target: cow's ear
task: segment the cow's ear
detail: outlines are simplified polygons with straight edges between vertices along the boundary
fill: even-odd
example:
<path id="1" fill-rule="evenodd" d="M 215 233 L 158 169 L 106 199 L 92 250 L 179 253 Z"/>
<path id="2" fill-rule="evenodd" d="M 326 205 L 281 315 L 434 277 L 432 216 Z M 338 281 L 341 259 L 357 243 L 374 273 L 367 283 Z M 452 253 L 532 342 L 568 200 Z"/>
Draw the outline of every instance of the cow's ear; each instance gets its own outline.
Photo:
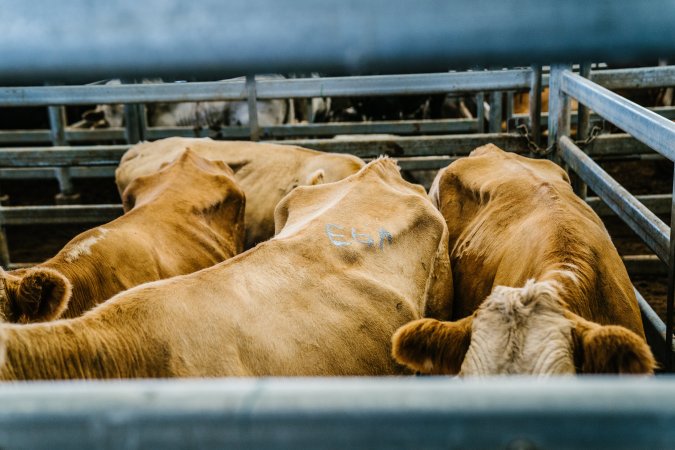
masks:
<path id="1" fill-rule="evenodd" d="M 308 176 L 305 184 L 308 185 L 313 185 L 322 184 L 324 181 L 325 176 L 325 172 L 323 169 L 319 169 L 313 172 Z"/>
<path id="2" fill-rule="evenodd" d="M 443 322 L 433 319 L 422 319 L 411 322 L 399 328 L 392 338 L 392 355 L 400 363 L 405 365 L 413 370 L 423 373 L 436 374 L 458 374 L 470 344 L 471 334 L 472 316 L 454 322 Z"/>
<path id="3" fill-rule="evenodd" d="M 575 360 L 581 373 L 590 374 L 652 374 L 657 366 L 656 362 L 649 347 L 642 337 L 622 326 L 610 325 L 603 326 L 577 317 L 573 322 L 572 334 L 574 341 Z"/>
<path id="4" fill-rule="evenodd" d="M 139 192 L 143 190 L 145 186 L 145 181 L 149 176 L 142 176 L 133 179 L 127 186 L 122 193 L 122 204 L 124 213 L 128 212 L 136 206 L 137 197 Z"/>
<path id="5" fill-rule="evenodd" d="M 122 204 L 124 213 L 129 212 L 135 205 L 135 196 L 127 189 L 126 189 L 122 196 Z"/>
<path id="6" fill-rule="evenodd" d="M 19 283 L 14 306 L 17 310 L 17 317 L 23 317 L 25 321 L 31 322 L 52 320 L 60 316 L 67 306 L 71 295 L 71 283 L 65 277 L 55 270 L 45 268 L 29 269 Z"/>

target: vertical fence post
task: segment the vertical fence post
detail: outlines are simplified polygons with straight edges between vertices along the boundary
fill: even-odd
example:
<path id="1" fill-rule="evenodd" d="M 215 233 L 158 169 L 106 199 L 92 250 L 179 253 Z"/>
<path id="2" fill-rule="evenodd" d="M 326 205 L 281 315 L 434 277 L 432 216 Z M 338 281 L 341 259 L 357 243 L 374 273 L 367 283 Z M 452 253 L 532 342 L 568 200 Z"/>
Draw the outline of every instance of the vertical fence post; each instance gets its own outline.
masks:
<path id="1" fill-rule="evenodd" d="M 675 172 L 674 170 L 673 189 L 673 196 L 671 201 L 670 235 L 669 248 L 668 273 L 668 279 L 666 319 L 665 354 L 664 356 L 665 368 L 667 372 L 673 372 L 673 327 L 675 283 Z"/>
<path id="2" fill-rule="evenodd" d="M 532 139 L 537 145 L 541 145 L 541 89 L 542 70 L 540 65 L 532 65 L 532 78 L 530 82 L 529 101 L 529 121 L 530 135 Z"/>
<path id="3" fill-rule="evenodd" d="M 477 119 L 477 133 L 485 133 L 485 96 L 483 92 L 476 93 L 476 101 L 477 109 L 476 113 Z"/>
<path id="4" fill-rule="evenodd" d="M 125 137 L 128 143 L 133 145 L 141 141 L 141 136 L 139 120 L 140 116 L 138 109 L 136 104 L 124 104 L 125 126 Z"/>
<path id="5" fill-rule="evenodd" d="M 309 98 L 305 99 L 300 99 L 300 101 L 304 108 L 304 115 L 306 118 L 308 124 L 314 123 L 315 119 L 315 112 L 313 106 L 313 100 L 315 99 Z"/>
<path id="6" fill-rule="evenodd" d="M 48 113 L 50 125 L 50 138 L 53 146 L 64 146 L 68 145 L 65 135 L 65 127 L 66 117 L 65 108 L 62 106 L 48 106 Z"/>
<path id="7" fill-rule="evenodd" d="M 139 104 L 125 104 L 124 107 L 125 129 L 125 137 L 128 143 L 133 145 L 141 141 L 143 138 L 141 131 L 141 122 Z M 135 81 L 126 80 L 122 80 L 122 83 L 127 84 L 133 84 Z"/>
<path id="8" fill-rule="evenodd" d="M 137 105 L 139 117 L 139 124 L 140 136 L 141 140 L 146 139 L 148 126 L 148 119 L 147 108 L 145 104 L 139 104 Z"/>
<path id="9" fill-rule="evenodd" d="M 4 269 L 9 269 L 11 261 L 10 262 L 10 257 L 7 237 L 4 225 L 4 218 L 0 222 L 1 226 L 0 227 L 0 263 Z"/>
<path id="10" fill-rule="evenodd" d="M 499 91 L 494 91 L 490 93 L 490 100 L 489 123 L 489 133 L 500 133 L 501 131 L 502 116 L 503 92 Z"/>
<path id="11" fill-rule="evenodd" d="M 59 184 L 60 191 L 55 198 L 56 205 L 76 204 L 80 199 L 80 194 L 75 192 L 69 167 L 58 167 L 53 170 L 55 170 L 55 176 Z M 64 106 L 48 106 L 48 112 L 50 127 L 50 136 L 53 146 L 64 146 L 68 145 L 65 135 L 66 113 Z"/>
<path id="12" fill-rule="evenodd" d="M 590 110 L 583 104 L 579 103 L 578 106 L 576 140 L 583 140 L 587 138 L 589 133 L 590 115 Z M 572 183 L 574 190 L 580 198 L 585 199 L 587 196 L 587 186 L 580 178 L 575 176 Z M 580 75 L 588 79 L 590 75 L 591 63 L 582 63 L 580 66 Z"/>
<path id="13" fill-rule="evenodd" d="M 567 64 L 553 64 L 551 68 L 549 87 L 549 108 L 548 131 L 548 147 L 553 147 L 554 151 L 550 154 L 549 159 L 553 160 L 560 164 L 560 159 L 557 155 L 557 144 L 561 136 L 569 136 L 570 132 L 570 119 L 569 98 L 561 89 L 561 85 L 562 75 L 565 70 L 571 70 L 571 65 Z"/>
<path id="14" fill-rule="evenodd" d="M 507 127 L 507 132 L 509 132 L 509 125 L 512 121 L 514 105 L 514 91 L 507 91 L 506 95 L 505 114 L 505 120 Z"/>
<path id="15" fill-rule="evenodd" d="M 246 75 L 246 83 L 248 94 L 249 125 L 250 135 L 251 141 L 260 141 L 260 131 L 258 123 L 257 102 L 257 92 L 255 79 L 255 75 Z"/>

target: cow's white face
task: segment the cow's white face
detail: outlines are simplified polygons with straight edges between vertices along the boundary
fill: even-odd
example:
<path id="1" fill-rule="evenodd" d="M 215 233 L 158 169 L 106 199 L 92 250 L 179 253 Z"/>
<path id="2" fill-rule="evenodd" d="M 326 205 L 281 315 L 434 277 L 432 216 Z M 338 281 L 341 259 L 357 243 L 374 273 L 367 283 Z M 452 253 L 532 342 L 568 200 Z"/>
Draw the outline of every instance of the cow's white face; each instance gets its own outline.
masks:
<path id="1" fill-rule="evenodd" d="M 416 371 L 424 373 L 480 376 L 514 374 L 543 376 L 580 373 L 591 374 L 652 374 L 657 364 L 644 338 L 621 325 L 602 325 L 587 320 L 571 312 L 558 295 L 560 284 L 554 281 L 535 282 L 530 280 L 521 288 L 497 286 L 474 314 L 456 321 L 443 322 L 427 318 L 413 321 L 399 328 L 392 338 L 392 354 L 397 361 Z"/>
<path id="2" fill-rule="evenodd" d="M 257 114 L 259 126 L 273 126 L 283 124 L 287 113 L 287 106 L 286 101 L 278 100 L 257 101 Z M 228 124 L 236 126 L 249 126 L 249 111 L 247 102 L 233 102 L 229 105 Z"/>
<path id="3" fill-rule="evenodd" d="M 563 305 L 558 296 L 555 283 L 528 281 L 523 288 L 515 288 L 498 286 L 485 301 L 473 319 L 470 345 L 461 367 L 460 376 L 481 376 L 503 374 L 553 375 L 576 373 L 573 354 L 572 322 L 565 317 Z"/>
<path id="4" fill-rule="evenodd" d="M 110 105 L 104 105 L 101 107 L 104 113 L 104 117 L 109 127 L 114 128 L 118 128 L 123 126 L 124 118 L 124 106 L 117 104 Z"/>

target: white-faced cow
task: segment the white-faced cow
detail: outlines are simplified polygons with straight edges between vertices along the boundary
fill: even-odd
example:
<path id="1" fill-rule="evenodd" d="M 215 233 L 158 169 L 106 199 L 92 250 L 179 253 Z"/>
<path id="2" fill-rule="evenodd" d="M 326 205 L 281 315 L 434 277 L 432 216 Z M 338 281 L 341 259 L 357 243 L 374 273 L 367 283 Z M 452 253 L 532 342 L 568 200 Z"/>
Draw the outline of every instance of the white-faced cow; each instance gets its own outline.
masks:
<path id="1" fill-rule="evenodd" d="M 625 268 L 603 224 L 590 207 L 573 193 L 566 172 L 548 160 L 535 160 L 504 152 L 492 144 L 475 149 L 469 157 L 456 161 L 438 174 L 430 194 L 448 224 L 455 293 L 454 322 L 442 322 L 426 319 L 410 323 L 398 330 L 393 339 L 395 359 L 418 371 L 464 375 L 596 373 L 651 373 L 656 364 L 646 343 L 638 304 Z"/>
<path id="2" fill-rule="evenodd" d="M 232 170 L 222 162 L 205 160 L 188 149 L 172 164 L 153 174 L 135 179 L 124 191 L 123 199 L 127 213 L 109 223 L 87 231 L 75 237 L 53 258 L 30 268 L 2 273 L 0 277 L 0 314 L 6 321 L 23 323 L 50 320 L 60 317 L 75 317 L 122 291 L 143 283 L 193 272 L 218 263 L 243 251 L 245 195 L 233 178 Z"/>
<path id="3" fill-rule="evenodd" d="M 187 147 L 204 158 L 223 161 L 235 170 L 235 177 L 246 194 L 246 247 L 248 248 L 271 237 L 274 232 L 274 209 L 279 201 L 295 187 L 337 181 L 357 172 L 364 165 L 363 161 L 353 155 L 324 153 L 295 146 L 257 143 L 242 141 L 215 141 L 208 138 L 186 138 L 174 137 L 151 142 L 144 142 L 131 147 L 124 155 L 116 172 L 116 182 L 120 193 L 136 177 L 152 173 L 177 158 Z"/>
<path id="4" fill-rule="evenodd" d="M 344 180 L 328 184 L 298 187 L 281 201 L 275 212 L 277 236 L 227 261 L 195 273 L 145 284 L 121 293 L 79 318 L 26 326 L 0 325 L 0 339 L 6 355 L 0 374 L 3 379 L 236 376 L 380 375 L 401 373 L 404 369 L 391 359 L 391 335 L 399 326 L 425 315 L 444 319 L 452 307 L 452 286 L 447 247 L 447 229 L 442 216 L 429 201 L 422 187 L 404 182 L 394 161 L 380 158 Z"/>

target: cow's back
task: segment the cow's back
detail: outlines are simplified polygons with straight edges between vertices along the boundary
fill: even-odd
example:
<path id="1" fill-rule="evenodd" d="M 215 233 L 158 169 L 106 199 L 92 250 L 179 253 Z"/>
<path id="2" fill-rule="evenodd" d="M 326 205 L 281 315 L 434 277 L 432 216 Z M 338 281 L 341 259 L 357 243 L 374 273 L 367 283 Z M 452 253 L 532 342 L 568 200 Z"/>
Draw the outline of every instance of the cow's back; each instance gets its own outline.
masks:
<path id="1" fill-rule="evenodd" d="M 138 144 L 129 149 L 124 155 L 116 172 L 116 183 L 121 193 L 133 179 L 156 171 L 177 158 L 187 147 L 205 159 L 224 161 L 234 170 L 236 179 L 246 194 L 247 199 L 246 216 L 246 247 L 249 248 L 258 243 L 271 237 L 274 231 L 273 214 L 276 204 L 289 192 L 297 186 L 337 181 L 357 172 L 365 164 L 360 159 L 350 155 L 328 154 L 295 146 L 259 143 L 244 141 L 216 141 L 206 138 L 188 138 L 174 137 L 157 141 Z"/>
<path id="2" fill-rule="evenodd" d="M 185 367 L 209 367 L 202 375 L 379 375 L 401 373 L 404 369 L 393 361 L 390 355 L 390 338 L 397 327 L 422 316 L 432 303 L 439 318 L 448 317 L 452 298 L 452 287 L 447 257 L 447 237 L 443 218 L 427 199 L 422 188 L 404 182 L 396 170 L 395 174 L 356 175 L 337 183 L 297 188 L 277 206 L 276 216 L 279 233 L 272 239 L 223 263 L 196 273 L 136 288 L 113 299 L 116 305 L 143 305 L 155 313 L 142 316 L 171 350 L 183 358 L 176 370 L 180 375 L 196 375 Z M 395 171 L 395 163 L 386 160 L 371 164 L 389 166 L 388 171 Z M 174 332 L 187 326 L 191 331 L 188 337 Z M 117 314 L 101 308 L 96 314 Z M 194 351 L 195 346 L 205 351 Z"/>
<path id="3" fill-rule="evenodd" d="M 554 277 L 564 284 L 563 297 L 571 310 L 583 317 L 604 324 L 620 324 L 643 335 L 642 324 L 634 292 L 625 268 L 602 222 L 589 206 L 573 193 L 566 174 L 560 167 L 547 160 L 534 160 L 506 153 L 493 146 L 484 146 L 473 152 L 471 156 L 450 165 L 436 180 L 437 200 L 448 225 L 456 295 L 461 301 L 456 303 L 455 317 L 470 315 L 497 285 L 521 287 L 527 280 Z M 560 271 L 567 271 L 571 276 L 565 275 Z"/>

